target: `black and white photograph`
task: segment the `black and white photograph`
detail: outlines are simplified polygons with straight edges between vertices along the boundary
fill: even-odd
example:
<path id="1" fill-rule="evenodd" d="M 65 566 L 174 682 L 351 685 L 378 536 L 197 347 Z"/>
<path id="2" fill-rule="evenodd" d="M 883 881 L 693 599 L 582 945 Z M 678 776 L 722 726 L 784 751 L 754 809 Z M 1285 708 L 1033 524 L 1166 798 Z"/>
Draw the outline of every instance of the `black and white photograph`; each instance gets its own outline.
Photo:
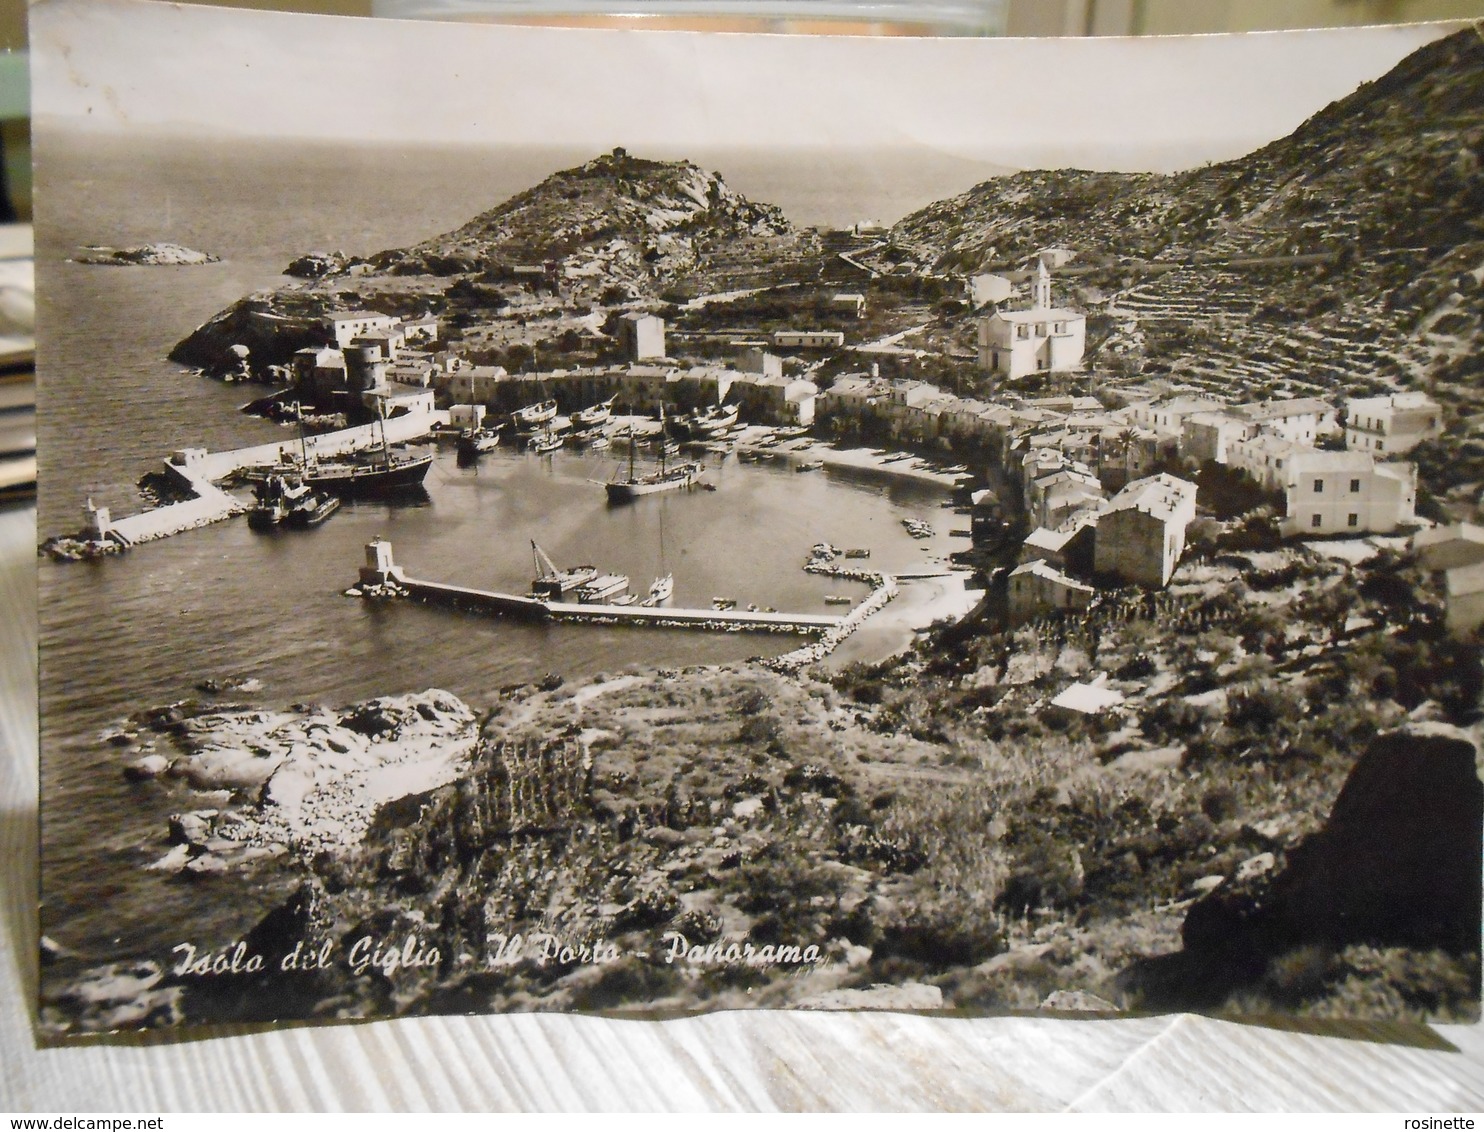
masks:
<path id="1" fill-rule="evenodd" d="M 1473 1022 L 1479 1017 L 1484 727 L 1484 33 L 1473 23 L 1136 39 L 880 39 L 455 25 L 196 8 L 139 0 L 43 0 L 32 9 L 41 737 L 40 1029 L 49 1037 L 210 1025 L 543 1011 L 657 1018 L 739 1008 L 1109 1016 L 1192 1011 L 1228 1017 Z"/>

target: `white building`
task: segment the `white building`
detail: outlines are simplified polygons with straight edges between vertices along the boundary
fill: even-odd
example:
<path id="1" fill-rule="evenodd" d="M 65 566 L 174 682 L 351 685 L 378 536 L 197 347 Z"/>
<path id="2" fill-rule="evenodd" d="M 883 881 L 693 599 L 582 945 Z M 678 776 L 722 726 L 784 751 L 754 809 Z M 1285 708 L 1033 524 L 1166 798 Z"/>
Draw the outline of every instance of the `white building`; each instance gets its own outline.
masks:
<path id="1" fill-rule="evenodd" d="M 1224 411 L 1228 407 L 1221 402 L 1204 396 L 1182 394 L 1134 404 L 1115 413 L 1138 426 L 1178 435 L 1182 433 L 1185 419 L 1191 415 Z"/>
<path id="2" fill-rule="evenodd" d="M 1312 446 L 1321 437 L 1338 433 L 1336 411 L 1332 405 L 1316 398 L 1294 398 L 1249 403 L 1238 406 L 1233 413 L 1252 422 L 1260 431 L 1281 437 L 1294 443 Z"/>
<path id="3" fill-rule="evenodd" d="M 1250 438 L 1257 434 L 1257 425 L 1246 417 L 1225 411 L 1201 411 L 1184 416 L 1181 430 L 1180 455 L 1202 462 L 1228 463 L 1230 447 L 1233 443 Z"/>
<path id="4" fill-rule="evenodd" d="M 1463 566 L 1471 566 L 1484 562 L 1484 527 L 1466 522 L 1422 530 L 1412 538 L 1412 544 L 1419 566 L 1428 571 L 1450 571 Z"/>
<path id="5" fill-rule="evenodd" d="M 624 349 L 626 358 L 631 362 L 639 362 L 664 359 L 666 355 L 664 320 L 658 316 L 641 312 L 632 312 L 622 315 L 618 324 L 618 338 Z"/>
<path id="6" fill-rule="evenodd" d="M 373 331 L 389 331 L 398 325 L 399 320 L 392 316 L 364 310 L 340 310 L 330 312 L 326 317 L 326 324 L 337 348 L 343 349 L 352 344 L 355 338 Z"/>
<path id="7" fill-rule="evenodd" d="M 1228 465 L 1241 472 L 1268 491 L 1284 491 L 1289 481 L 1289 465 L 1295 456 L 1312 450 L 1279 437 L 1260 433 L 1251 438 L 1230 441 L 1227 447 Z"/>
<path id="8" fill-rule="evenodd" d="M 1441 407 L 1423 392 L 1408 392 L 1380 397 L 1353 399 L 1347 402 L 1346 447 L 1353 450 L 1376 453 L 1383 458 L 1410 452 L 1419 442 L 1442 435 Z"/>
<path id="9" fill-rule="evenodd" d="M 1050 276 L 1043 261 L 1039 266 L 1033 286 L 1032 306 L 1027 310 L 997 312 L 980 320 L 978 335 L 978 358 L 980 367 L 1002 378 L 1014 379 L 1037 373 L 1077 371 L 1081 368 L 1086 344 L 1086 318 L 1081 312 L 1052 306 Z"/>
<path id="10" fill-rule="evenodd" d="M 1338 452 L 1307 450 L 1294 453 L 1287 462 L 1287 514 L 1280 525 L 1284 535 L 1387 534 L 1415 520 L 1416 470 L 1410 463 L 1377 463 L 1369 453 L 1352 451 Z"/>

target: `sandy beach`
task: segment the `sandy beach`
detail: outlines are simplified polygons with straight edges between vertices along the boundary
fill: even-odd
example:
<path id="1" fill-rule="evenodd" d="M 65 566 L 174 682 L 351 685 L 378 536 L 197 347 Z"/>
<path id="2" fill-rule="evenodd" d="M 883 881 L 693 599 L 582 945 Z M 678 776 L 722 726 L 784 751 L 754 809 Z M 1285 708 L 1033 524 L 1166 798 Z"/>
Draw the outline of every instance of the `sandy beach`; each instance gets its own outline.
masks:
<path id="1" fill-rule="evenodd" d="M 950 488 L 956 486 L 967 471 L 947 471 L 943 469 L 959 466 L 926 460 L 918 456 L 866 447 L 840 447 L 812 438 L 802 437 L 796 440 L 783 441 L 764 449 L 781 455 L 790 463 L 821 461 L 825 466 L 864 469 L 933 483 Z M 749 426 L 738 437 L 737 452 L 757 447 L 775 435 L 778 430 L 764 426 Z"/>
<path id="2" fill-rule="evenodd" d="M 966 584 L 971 575 L 966 572 L 955 572 L 941 576 L 900 580 L 898 596 L 870 618 L 823 662 L 828 670 L 835 671 L 854 663 L 876 663 L 898 654 L 910 647 L 919 632 L 942 619 L 958 619 L 972 611 L 985 596 L 984 591 L 967 589 Z"/>

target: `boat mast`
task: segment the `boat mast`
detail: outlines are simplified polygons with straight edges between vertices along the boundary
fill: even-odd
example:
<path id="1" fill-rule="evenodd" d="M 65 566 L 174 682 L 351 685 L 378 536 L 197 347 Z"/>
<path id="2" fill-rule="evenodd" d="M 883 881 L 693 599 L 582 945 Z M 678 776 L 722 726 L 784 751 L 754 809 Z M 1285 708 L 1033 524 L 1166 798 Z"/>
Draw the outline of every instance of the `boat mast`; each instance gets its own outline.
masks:
<path id="1" fill-rule="evenodd" d="M 309 464 L 303 419 L 303 409 L 302 402 L 296 400 L 293 405 L 298 426 L 299 439 L 301 448 L 301 463 L 307 473 Z"/>
<path id="2" fill-rule="evenodd" d="M 666 420 L 663 401 L 660 402 L 659 408 L 660 426 L 660 443 L 659 450 L 660 454 L 659 463 L 659 470 L 662 478 L 666 471 L 666 447 L 668 443 Z"/>

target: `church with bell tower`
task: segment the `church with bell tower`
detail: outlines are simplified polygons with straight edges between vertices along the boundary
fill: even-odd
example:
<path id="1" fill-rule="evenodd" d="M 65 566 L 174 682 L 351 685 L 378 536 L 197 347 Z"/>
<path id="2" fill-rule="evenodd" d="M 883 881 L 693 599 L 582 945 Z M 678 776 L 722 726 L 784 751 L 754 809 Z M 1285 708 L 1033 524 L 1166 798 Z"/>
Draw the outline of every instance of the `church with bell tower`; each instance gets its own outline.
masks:
<path id="1" fill-rule="evenodd" d="M 1031 284 L 1031 306 L 1027 309 L 997 311 L 979 320 L 978 357 L 980 367 L 1003 379 L 1014 379 L 1038 373 L 1072 372 L 1081 369 L 1086 346 L 1086 318 L 1081 312 L 1052 306 L 1050 272 L 1044 259 L 1039 259 Z"/>

